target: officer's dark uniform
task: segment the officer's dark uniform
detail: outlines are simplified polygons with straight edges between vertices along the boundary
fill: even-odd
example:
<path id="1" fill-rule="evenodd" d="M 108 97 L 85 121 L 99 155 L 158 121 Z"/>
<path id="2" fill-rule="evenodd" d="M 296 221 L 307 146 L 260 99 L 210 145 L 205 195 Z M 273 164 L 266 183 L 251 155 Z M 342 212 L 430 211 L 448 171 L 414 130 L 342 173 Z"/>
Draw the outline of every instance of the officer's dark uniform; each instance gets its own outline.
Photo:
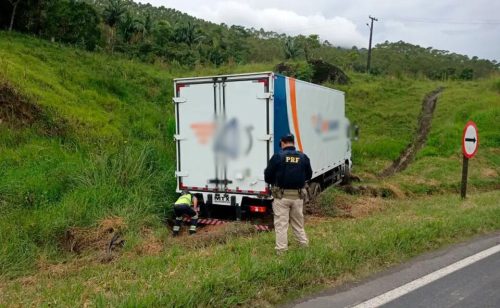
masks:
<path id="1" fill-rule="evenodd" d="M 305 182 L 311 179 L 312 175 L 312 170 L 309 158 L 303 153 L 299 151 L 298 152 L 294 146 L 290 146 L 283 149 L 280 153 L 274 154 L 270 160 L 266 169 L 265 170 L 265 182 L 277 187 L 284 189 L 301 189 L 305 187 Z"/>
<path id="2" fill-rule="evenodd" d="M 312 175 L 312 170 L 309 158 L 303 153 L 296 150 L 294 146 L 285 146 L 280 153 L 274 154 L 264 172 L 266 182 L 272 185 L 273 199 L 274 224 L 276 233 L 276 249 L 278 253 L 286 251 L 288 246 L 287 233 L 289 221 L 296 237 L 300 244 L 304 246 L 308 246 L 308 240 L 304 230 L 303 201 L 305 197 L 305 182 L 311 179 Z M 288 135 L 281 138 L 282 146 L 286 143 L 294 144 L 294 135 Z"/>

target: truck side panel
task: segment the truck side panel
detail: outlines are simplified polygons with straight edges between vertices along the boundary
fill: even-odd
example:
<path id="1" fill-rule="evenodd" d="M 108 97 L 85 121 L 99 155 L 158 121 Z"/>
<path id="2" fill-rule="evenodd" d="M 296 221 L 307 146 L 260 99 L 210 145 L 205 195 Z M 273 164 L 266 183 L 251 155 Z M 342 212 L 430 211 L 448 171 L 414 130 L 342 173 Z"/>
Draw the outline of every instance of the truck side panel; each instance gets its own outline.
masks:
<path id="1" fill-rule="evenodd" d="M 344 92 L 342 92 L 294 79 L 277 75 L 275 79 L 275 152 L 279 150 L 279 138 L 289 132 L 295 135 L 297 149 L 308 155 L 311 161 L 313 172 L 313 178 L 320 176 L 336 167 L 344 165 L 346 160 L 350 161 L 350 141 L 347 135 L 348 122 L 345 116 Z M 283 91 L 285 92 L 286 100 L 283 100 Z"/>
<path id="2" fill-rule="evenodd" d="M 274 82 L 274 148 L 274 153 L 278 153 L 280 150 L 280 146 L 279 139 L 283 136 L 291 133 L 288 115 L 287 93 L 287 89 L 286 85 L 287 79 L 283 76 L 279 75 L 275 75 Z"/>

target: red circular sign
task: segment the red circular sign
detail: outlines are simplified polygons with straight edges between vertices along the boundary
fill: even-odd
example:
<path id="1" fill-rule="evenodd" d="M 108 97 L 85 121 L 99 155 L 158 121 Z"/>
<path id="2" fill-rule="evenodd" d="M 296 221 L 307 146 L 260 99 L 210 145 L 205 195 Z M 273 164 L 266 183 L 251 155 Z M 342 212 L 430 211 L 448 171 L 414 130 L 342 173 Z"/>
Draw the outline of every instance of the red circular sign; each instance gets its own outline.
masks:
<path id="1" fill-rule="evenodd" d="M 470 158 L 471 158 L 476 154 L 479 144 L 478 130 L 476 125 L 473 121 L 469 121 L 465 126 L 464 131 L 463 129 L 462 146 L 462 151 L 465 157 Z"/>

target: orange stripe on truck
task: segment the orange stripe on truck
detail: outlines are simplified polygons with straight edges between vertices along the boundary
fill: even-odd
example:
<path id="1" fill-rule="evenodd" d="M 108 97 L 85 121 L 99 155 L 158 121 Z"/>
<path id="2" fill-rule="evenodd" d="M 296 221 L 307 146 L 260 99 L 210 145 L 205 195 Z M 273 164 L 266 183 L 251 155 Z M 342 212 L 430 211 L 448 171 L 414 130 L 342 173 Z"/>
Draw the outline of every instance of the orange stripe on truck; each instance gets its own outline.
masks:
<path id="1" fill-rule="evenodd" d="M 297 144 L 300 151 L 303 152 L 302 144 L 300 134 L 300 130 L 299 126 L 297 109 L 296 102 L 296 80 L 292 78 L 289 78 L 290 97 L 291 103 L 291 108 L 294 127 L 295 131 L 295 135 L 297 140 Z"/>

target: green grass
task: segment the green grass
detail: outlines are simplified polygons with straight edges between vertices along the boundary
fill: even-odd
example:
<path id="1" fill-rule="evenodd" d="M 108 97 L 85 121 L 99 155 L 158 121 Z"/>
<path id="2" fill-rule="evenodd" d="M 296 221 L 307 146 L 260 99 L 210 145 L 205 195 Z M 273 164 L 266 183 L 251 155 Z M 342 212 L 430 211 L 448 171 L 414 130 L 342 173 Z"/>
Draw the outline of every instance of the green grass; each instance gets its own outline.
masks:
<path id="1" fill-rule="evenodd" d="M 224 244 L 195 249 L 165 237 L 165 251 L 158 255 L 137 257 L 126 252 L 123 257 L 110 264 L 88 264 L 79 267 L 78 262 L 48 268 L 29 278 L 13 280 L 0 285 L 3 296 L 1 303 L 7 305 L 15 303 L 26 305 L 43 303 L 69 306 L 89 304 L 100 306 L 195 306 L 274 305 L 306 294 L 330 284 L 362 277 L 375 270 L 379 270 L 435 248 L 500 228 L 500 191 L 472 195 L 467 201 L 460 201 L 458 196 L 444 196 L 407 201 L 384 201 L 380 211 L 361 219 L 329 219 L 313 220 L 308 223 L 306 229 L 311 240 L 310 248 L 304 250 L 293 244 L 287 256 L 275 257 L 273 246 L 274 235 L 269 233 L 234 239 Z"/>
<path id="2" fill-rule="evenodd" d="M 497 89 L 498 77 L 484 80 L 465 82 L 431 82 L 424 80 L 381 78 L 355 76 L 353 83 L 342 88 L 346 93 L 347 113 L 351 121 L 360 125 L 360 140 L 353 145 L 354 172 L 359 174 L 370 182 L 371 174 L 377 174 L 391 163 L 405 148 L 413 140 L 423 97 L 429 92 L 440 86 L 445 88 L 438 101 L 428 139 L 425 146 L 417 155 L 416 160 L 407 170 L 388 180 L 388 181 L 413 193 L 427 193 L 435 191 L 455 191 L 459 188 L 461 177 L 461 141 L 463 127 L 468 120 L 474 120 L 478 126 L 481 143 L 478 153 L 470 162 L 470 185 L 477 188 L 486 187 L 500 187 L 500 166 L 498 158 L 500 146 L 500 97 Z"/>
<path id="3" fill-rule="evenodd" d="M 197 68 L 196 72 L 187 71 L 181 67 L 155 66 L 126 59 L 122 56 L 87 52 L 16 34 L 0 32 L 0 82 L 8 82 L 27 100 L 42 107 L 48 122 L 60 123 L 65 130 L 60 136 L 47 136 L 35 125 L 14 129 L 5 123 L 0 126 L 0 242 L 7 244 L 0 247 L 0 275 L 10 277 L 26 274 L 34 270 L 37 258 L 62 259 L 67 257 L 58 247 L 59 239 L 68 227 L 96 225 L 102 218 L 119 215 L 125 218 L 132 234 L 144 225 L 161 225 L 161 220 L 173 202 L 175 181 L 174 174 L 175 145 L 172 141 L 175 123 L 171 100 L 174 77 L 234 72 L 270 70 L 270 66 L 265 64 L 253 64 L 245 67 Z"/>
<path id="4" fill-rule="evenodd" d="M 127 240 L 124 257 L 109 265 L 89 265 L 53 281 L 54 289 L 31 286 L 25 300 L 31 302 L 81 303 L 86 298 L 95 303 L 138 304 L 177 302 L 190 305 L 199 296 L 208 305 L 248 303 L 269 297 L 272 304 L 281 301 L 296 290 L 306 291 L 311 283 L 323 283 L 346 273 L 357 272 L 368 261 L 380 262 L 389 255 L 375 247 L 369 248 L 369 241 L 360 244 L 352 262 L 345 259 L 350 252 L 330 251 L 338 244 L 369 235 L 363 230 L 369 225 L 379 226 L 373 232 L 410 232 L 393 220 L 386 231 L 376 221 L 382 217 L 368 218 L 357 228 L 356 222 L 338 221 L 344 233 L 338 242 L 320 245 L 323 234 L 336 235 L 337 223 L 311 227 L 311 236 L 315 242 L 310 252 L 295 252 L 279 261 L 272 254 L 272 234 L 236 240 L 200 251 L 189 250 L 169 244 L 163 255 L 138 258 L 131 252 L 144 241 L 141 231 L 146 227 L 169 241 L 161 221 L 169 211 L 174 198 L 175 145 L 172 140 L 174 125 L 172 98 L 172 79 L 177 77 L 272 70 L 273 64 L 232 65 L 221 67 L 198 67 L 193 72 L 177 65 L 146 64 L 130 60 L 118 54 L 90 53 L 17 34 L 0 32 L 0 82 L 6 82 L 16 88 L 23 97 L 42 108 L 44 123 L 12 126 L 4 122 L 0 123 L 0 253 L 0 278 L 8 281 L 8 303 L 21 302 L 19 277 L 34 275 L 40 271 L 40 264 L 71 263 L 81 259 L 61 248 L 61 238 L 69 227 L 96 227 L 102 219 L 114 216 L 123 218 L 127 227 L 124 235 Z M 439 82 L 358 75 L 354 74 L 350 85 L 340 87 L 346 92 L 348 116 L 361 127 L 361 140 L 353 145 L 355 169 L 368 183 L 379 183 L 373 176 L 389 164 L 412 139 L 423 96 L 440 85 L 446 88 L 439 101 L 428 143 L 407 170 L 386 181 L 416 196 L 457 191 L 460 181 L 460 139 L 463 126 L 469 118 L 478 124 L 481 141 L 479 152 L 470 162 L 470 192 L 500 187 L 500 122 L 499 77 L 471 82 Z M 496 220 L 477 228 L 475 213 L 467 212 L 473 223 L 461 225 L 457 218 L 455 229 L 439 225 L 437 233 L 424 233 L 423 239 L 451 241 L 461 232 L 468 235 L 498 228 Z M 392 247 L 392 263 L 438 245 L 437 241 L 431 246 Z M 417 204 L 434 209 L 443 220 L 448 209 L 425 200 Z M 476 196 L 475 203 L 487 202 L 491 211 L 499 211 L 491 204 L 498 194 Z M 48 123 L 62 129 L 58 134 L 48 134 L 41 128 Z M 388 216 L 401 213 L 395 201 L 390 201 Z M 383 247 L 391 244 L 394 234 L 377 242 Z M 83 280 L 96 281 L 93 291 L 87 291 Z M 159 270 L 175 266 L 172 275 Z M 425 221 L 411 223 L 427 230 Z M 183 278 L 182 271 L 193 273 L 194 277 Z M 196 292 L 187 293 L 186 285 L 191 285 Z M 409 202 L 403 202 L 402 208 L 413 208 Z M 325 199 L 335 203 L 335 198 L 325 194 Z M 483 217 L 479 208 L 477 219 Z"/>

